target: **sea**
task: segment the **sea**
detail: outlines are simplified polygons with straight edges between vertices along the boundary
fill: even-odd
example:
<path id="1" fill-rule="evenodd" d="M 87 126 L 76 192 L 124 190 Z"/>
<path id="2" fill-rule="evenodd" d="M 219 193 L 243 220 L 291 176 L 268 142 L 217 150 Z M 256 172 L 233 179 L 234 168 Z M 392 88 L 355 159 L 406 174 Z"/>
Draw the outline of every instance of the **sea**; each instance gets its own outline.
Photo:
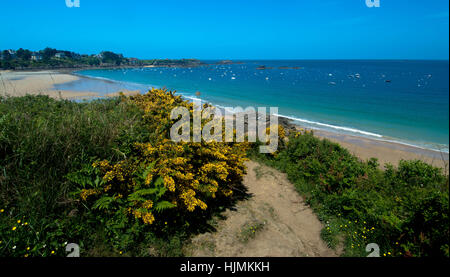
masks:
<path id="1" fill-rule="evenodd" d="M 401 60 L 246 60 L 224 65 L 218 61 L 205 61 L 206 66 L 187 68 L 146 68 L 82 70 L 75 73 L 81 76 L 90 77 L 69 83 L 57 85 L 56 88 L 83 91 L 98 91 L 105 94 L 123 89 L 138 90 L 145 94 L 151 87 L 175 90 L 189 100 L 198 98 L 221 107 L 278 107 L 277 115 L 291 119 L 300 125 L 310 128 L 401 143 L 445 152 L 449 152 L 449 61 Z"/>

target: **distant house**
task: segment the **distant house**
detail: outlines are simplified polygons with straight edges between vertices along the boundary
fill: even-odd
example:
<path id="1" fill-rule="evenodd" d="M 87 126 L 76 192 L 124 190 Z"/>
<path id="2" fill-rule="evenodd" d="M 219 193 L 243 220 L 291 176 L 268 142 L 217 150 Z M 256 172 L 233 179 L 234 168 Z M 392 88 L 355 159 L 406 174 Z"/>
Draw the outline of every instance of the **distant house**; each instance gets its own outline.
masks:
<path id="1" fill-rule="evenodd" d="M 42 60 L 42 56 L 41 54 L 37 52 L 33 52 L 31 56 L 31 60 L 34 61 L 38 61 Z"/>
<path id="2" fill-rule="evenodd" d="M 7 50 L 11 56 L 11 58 L 14 58 L 12 59 L 16 58 L 16 51 L 14 50 L 8 49 L 10 50 Z"/>
<path id="3" fill-rule="evenodd" d="M 101 54 L 96 54 L 94 57 L 101 59 L 103 59 L 103 55 L 104 57 L 103 52 L 99 53 Z"/>
<path id="4" fill-rule="evenodd" d="M 66 56 L 66 54 L 62 52 L 59 52 L 55 54 L 55 57 L 58 58 L 65 58 Z"/>
<path id="5" fill-rule="evenodd" d="M 16 52 L 17 51 L 13 50 L 9 49 L 10 50 L 5 50 L 10 56 L 11 59 L 13 59 L 17 57 Z M 3 54 L 3 50 L 0 50 L 0 60 L 4 60 L 5 59 L 5 55 Z"/>
<path id="6" fill-rule="evenodd" d="M 139 63 L 139 59 L 135 58 L 129 58 L 129 64 L 132 65 L 138 65 Z"/>

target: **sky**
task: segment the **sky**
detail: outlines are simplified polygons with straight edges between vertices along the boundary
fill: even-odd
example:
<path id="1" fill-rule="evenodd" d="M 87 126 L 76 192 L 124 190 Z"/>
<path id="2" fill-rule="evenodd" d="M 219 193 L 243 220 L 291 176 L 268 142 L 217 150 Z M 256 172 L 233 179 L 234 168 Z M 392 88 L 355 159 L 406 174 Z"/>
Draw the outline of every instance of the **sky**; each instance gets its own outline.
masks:
<path id="1" fill-rule="evenodd" d="M 80 0 L 80 7 L 67 8 L 66 0 L 0 0 L 0 20 L 2 24 L 0 36 L 0 49 L 24 49 L 37 50 L 49 47 L 85 54 L 94 54 L 107 49 L 128 57 L 147 58 L 247 59 L 449 59 L 449 0 L 380 0 L 380 7 L 367 8 L 366 0 L 162 0 Z"/>

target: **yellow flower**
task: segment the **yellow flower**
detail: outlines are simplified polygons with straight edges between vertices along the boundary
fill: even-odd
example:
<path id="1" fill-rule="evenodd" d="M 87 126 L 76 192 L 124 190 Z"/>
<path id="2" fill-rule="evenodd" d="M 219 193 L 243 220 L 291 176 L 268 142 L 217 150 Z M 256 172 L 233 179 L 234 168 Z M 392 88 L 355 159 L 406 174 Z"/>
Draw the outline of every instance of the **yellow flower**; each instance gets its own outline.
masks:
<path id="1" fill-rule="evenodd" d="M 0 209 L 0 213 L 3 213 L 4 211 L 4 209 Z"/>
<path id="2" fill-rule="evenodd" d="M 17 220 L 17 223 L 20 224 L 21 222 L 21 220 Z"/>
<path id="3" fill-rule="evenodd" d="M 28 225 L 28 222 L 25 222 L 24 224 L 25 226 Z"/>
<path id="4" fill-rule="evenodd" d="M 150 200 L 146 200 L 148 201 L 145 201 L 142 205 L 143 208 L 147 209 L 151 209 L 153 206 L 153 202 Z"/>
<path id="5" fill-rule="evenodd" d="M 143 222 L 146 224 L 151 224 L 153 223 L 155 219 L 153 215 L 154 214 L 149 213 L 145 213 L 142 217 Z"/>
<path id="6" fill-rule="evenodd" d="M 51 251 L 51 254 L 55 254 L 55 251 Z"/>
<path id="7" fill-rule="evenodd" d="M 25 254 L 24 257 L 28 257 L 28 254 Z"/>
<path id="8" fill-rule="evenodd" d="M 121 251 L 118 253 L 121 255 L 124 253 Z"/>
<path id="9" fill-rule="evenodd" d="M 17 228 L 15 225 L 12 229 L 12 231 L 15 231 Z"/>
<path id="10" fill-rule="evenodd" d="M 29 251 L 30 249 L 30 247 L 26 247 L 28 248 L 25 250 Z"/>

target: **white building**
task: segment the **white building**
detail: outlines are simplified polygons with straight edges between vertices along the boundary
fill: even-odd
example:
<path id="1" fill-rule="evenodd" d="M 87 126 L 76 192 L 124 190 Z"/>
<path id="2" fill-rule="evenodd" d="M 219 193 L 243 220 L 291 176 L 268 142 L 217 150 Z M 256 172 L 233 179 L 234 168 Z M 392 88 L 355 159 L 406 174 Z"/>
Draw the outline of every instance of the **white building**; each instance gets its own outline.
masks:
<path id="1" fill-rule="evenodd" d="M 58 58 L 65 58 L 66 57 L 65 53 L 61 52 L 59 52 L 55 54 L 55 57 Z"/>
<path id="2" fill-rule="evenodd" d="M 41 54 L 37 52 L 33 52 L 31 56 L 31 60 L 36 61 L 42 60 L 42 56 Z"/>

